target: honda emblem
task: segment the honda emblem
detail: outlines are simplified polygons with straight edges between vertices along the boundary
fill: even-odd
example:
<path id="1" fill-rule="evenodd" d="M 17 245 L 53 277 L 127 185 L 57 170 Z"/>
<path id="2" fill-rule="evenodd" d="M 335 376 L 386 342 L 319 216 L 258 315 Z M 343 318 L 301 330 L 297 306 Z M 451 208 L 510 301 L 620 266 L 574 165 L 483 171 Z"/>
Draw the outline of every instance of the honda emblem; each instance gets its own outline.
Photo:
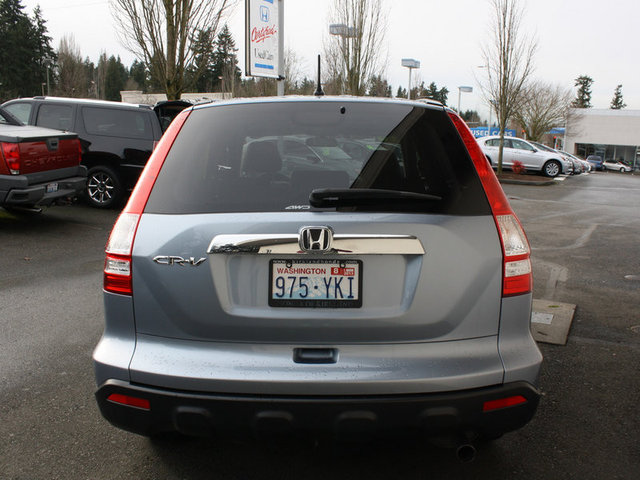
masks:
<path id="1" fill-rule="evenodd" d="M 302 250 L 306 252 L 319 253 L 327 252 L 331 250 L 333 232 L 331 228 L 326 226 L 311 226 L 301 228 L 299 232 L 299 245 Z"/>

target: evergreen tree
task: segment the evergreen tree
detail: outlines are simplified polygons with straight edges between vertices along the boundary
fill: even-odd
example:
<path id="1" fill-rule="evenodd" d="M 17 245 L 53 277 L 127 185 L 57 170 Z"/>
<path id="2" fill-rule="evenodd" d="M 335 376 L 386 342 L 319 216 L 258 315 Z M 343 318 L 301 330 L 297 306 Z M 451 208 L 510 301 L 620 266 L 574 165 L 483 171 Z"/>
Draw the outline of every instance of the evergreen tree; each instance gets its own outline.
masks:
<path id="1" fill-rule="evenodd" d="M 467 110 L 462 113 L 461 114 L 462 119 L 468 124 L 479 124 L 480 122 L 480 117 L 478 112 L 474 110 Z"/>
<path id="2" fill-rule="evenodd" d="M 392 91 L 391 87 L 386 79 L 383 79 L 381 75 L 374 75 L 371 79 L 369 83 L 369 87 L 367 93 L 368 96 L 385 97 L 392 97 Z"/>
<path id="3" fill-rule="evenodd" d="M 34 10 L 33 31 L 33 45 L 35 53 L 34 61 L 32 64 L 32 72 L 34 83 L 44 84 L 48 84 L 50 90 L 51 84 L 50 74 L 51 68 L 57 58 L 51 44 L 52 38 L 48 35 L 48 31 L 45 20 L 42 17 L 41 9 L 38 5 Z M 37 88 L 37 85 L 34 84 L 32 88 Z"/>
<path id="4" fill-rule="evenodd" d="M 575 79 L 575 86 L 578 87 L 577 95 L 571 106 L 575 108 L 591 108 L 591 87 L 593 83 L 593 79 L 590 76 L 582 75 Z"/>
<path id="5" fill-rule="evenodd" d="M 0 0 L 0 100 L 5 100 L 19 96 L 37 95 L 42 93 L 43 85 L 46 81 L 47 67 L 46 69 L 47 58 L 53 58 L 53 51 L 50 45 L 51 39 L 47 34 L 47 28 L 39 8 L 35 10 L 33 20 L 26 14 L 20 0 Z"/>
<path id="6" fill-rule="evenodd" d="M 238 67 L 238 61 L 236 53 L 239 50 L 235 47 L 235 43 L 227 25 L 225 24 L 223 28 L 218 35 L 216 41 L 216 48 L 212 56 L 212 73 L 214 84 L 212 88 L 234 93 L 235 85 L 239 83 L 241 75 L 241 71 Z"/>
<path id="7" fill-rule="evenodd" d="M 134 61 L 129 69 L 129 76 L 135 83 L 138 89 L 145 93 L 147 92 L 148 84 L 148 72 L 144 63 L 136 59 Z"/>
<path id="8" fill-rule="evenodd" d="M 431 82 L 431 83 L 426 91 L 426 97 L 440 102 L 446 106 L 447 104 L 449 90 L 445 87 L 438 89 L 438 88 L 435 82 Z"/>
<path id="9" fill-rule="evenodd" d="M 626 105 L 623 100 L 622 90 L 622 86 L 621 84 L 616 87 L 616 88 L 614 92 L 614 96 L 611 102 L 610 107 L 612 109 L 622 109 L 626 107 Z"/>
<path id="10" fill-rule="evenodd" d="M 199 92 L 210 92 L 217 81 L 217 78 L 214 82 L 214 76 L 212 63 L 213 61 L 213 33 L 211 29 L 207 29 L 198 31 L 192 45 L 195 54 L 193 64 L 187 69 L 185 81 L 187 88 Z"/>
<path id="11" fill-rule="evenodd" d="M 447 105 L 448 94 L 449 92 L 446 87 L 438 88 L 435 82 L 431 82 L 429 86 L 425 88 L 425 83 L 421 81 L 420 85 L 419 85 L 411 89 L 411 99 L 427 98 L 435 100 L 442 103 L 443 105 Z"/>
<path id="12" fill-rule="evenodd" d="M 128 73 L 125 66 L 123 65 L 119 56 L 117 58 L 112 55 L 108 58 L 105 79 L 105 100 L 121 101 L 120 91 L 124 89 L 128 76 Z"/>
<path id="13" fill-rule="evenodd" d="M 301 95 L 313 95 L 317 89 L 317 85 L 315 80 L 305 76 L 300 84 L 298 93 Z"/>
<path id="14" fill-rule="evenodd" d="M 396 93 L 396 97 L 399 98 L 407 98 L 407 90 L 400 86 L 399 86 L 397 91 Z"/>
<path id="15" fill-rule="evenodd" d="M 83 62 L 84 76 L 87 81 L 86 89 L 88 97 L 94 98 L 98 98 L 97 92 L 97 88 L 96 79 L 97 78 L 95 65 L 87 56 Z"/>

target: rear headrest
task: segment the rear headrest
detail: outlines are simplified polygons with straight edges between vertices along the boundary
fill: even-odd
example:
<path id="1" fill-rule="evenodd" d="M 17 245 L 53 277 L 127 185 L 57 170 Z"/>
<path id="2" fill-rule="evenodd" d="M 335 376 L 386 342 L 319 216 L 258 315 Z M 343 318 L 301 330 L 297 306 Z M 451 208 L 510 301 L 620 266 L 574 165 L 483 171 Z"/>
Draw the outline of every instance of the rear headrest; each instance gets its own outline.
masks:
<path id="1" fill-rule="evenodd" d="M 247 172 L 270 173 L 275 173 L 280 171 L 282 167 L 282 160 L 280 156 L 275 142 L 271 141 L 258 141 L 247 145 L 244 162 L 244 170 Z"/>

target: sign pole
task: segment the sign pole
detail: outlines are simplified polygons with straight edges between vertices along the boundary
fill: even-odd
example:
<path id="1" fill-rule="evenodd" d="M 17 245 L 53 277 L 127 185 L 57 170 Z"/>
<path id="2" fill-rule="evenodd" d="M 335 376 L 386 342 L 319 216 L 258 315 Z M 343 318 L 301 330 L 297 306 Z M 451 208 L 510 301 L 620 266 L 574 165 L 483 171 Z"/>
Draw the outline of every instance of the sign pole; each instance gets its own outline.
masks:
<path id="1" fill-rule="evenodd" d="M 284 54 L 284 0 L 278 0 L 279 4 L 278 13 L 279 26 L 278 39 L 278 64 L 279 76 L 277 82 L 277 96 L 284 96 L 285 83 Z"/>

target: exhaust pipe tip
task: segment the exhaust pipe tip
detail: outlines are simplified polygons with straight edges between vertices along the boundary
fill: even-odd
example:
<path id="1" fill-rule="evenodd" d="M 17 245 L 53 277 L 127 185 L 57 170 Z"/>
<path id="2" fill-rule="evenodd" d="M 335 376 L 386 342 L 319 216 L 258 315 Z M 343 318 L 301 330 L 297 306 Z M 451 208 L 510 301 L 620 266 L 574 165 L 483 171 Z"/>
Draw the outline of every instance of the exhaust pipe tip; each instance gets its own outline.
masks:
<path id="1" fill-rule="evenodd" d="M 456 451 L 456 455 L 459 461 L 463 463 L 468 463 L 472 462 L 475 458 L 477 452 L 475 447 L 471 444 L 462 444 L 457 447 Z"/>

